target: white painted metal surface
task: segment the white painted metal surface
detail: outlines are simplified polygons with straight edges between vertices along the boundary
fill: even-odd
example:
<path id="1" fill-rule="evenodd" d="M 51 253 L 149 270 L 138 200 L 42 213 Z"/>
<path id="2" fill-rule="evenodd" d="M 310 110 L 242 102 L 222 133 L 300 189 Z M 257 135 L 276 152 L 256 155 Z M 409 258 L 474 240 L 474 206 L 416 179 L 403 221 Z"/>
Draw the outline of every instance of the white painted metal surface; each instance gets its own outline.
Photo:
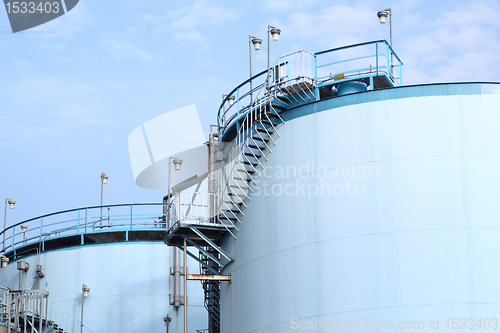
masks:
<path id="1" fill-rule="evenodd" d="M 89 245 L 41 253 L 40 262 L 45 277 L 40 280 L 40 289 L 49 291 L 50 298 L 75 317 L 80 319 L 82 287 L 82 283 L 90 287 L 89 296 L 84 299 L 84 323 L 95 332 L 165 332 L 166 328 L 163 319 L 168 313 L 171 318 L 169 333 L 179 333 L 183 331 L 183 306 L 176 311 L 174 307 L 169 305 L 169 294 L 173 294 L 173 282 L 169 291 L 169 279 L 174 280 L 169 274 L 170 260 L 173 256 L 173 249 L 160 242 L 126 242 L 101 245 Z M 203 294 L 199 281 L 188 281 L 188 315 L 189 325 L 193 330 L 207 328 L 207 315 L 203 303 Z M 11 261 L 7 267 L 2 267 L 0 271 L 0 285 L 16 289 L 18 288 L 18 274 L 16 261 Z M 29 271 L 23 274 L 23 288 L 30 289 L 34 282 L 36 255 L 21 259 L 31 264 Z M 193 260 L 189 260 L 189 272 L 198 273 L 198 265 Z"/>
<path id="2" fill-rule="evenodd" d="M 365 93 L 338 98 L 350 98 L 353 104 L 313 113 L 324 101 L 287 112 L 309 114 L 289 120 L 279 129 L 281 135 L 268 158 L 255 194 L 248 201 L 237 238 L 226 237 L 223 248 L 236 260 L 221 273 L 231 275 L 231 283 L 221 282 L 222 333 L 249 332 L 270 333 L 329 329 L 340 321 L 342 330 L 372 331 L 382 325 L 378 331 L 391 331 L 387 325 L 421 325 L 426 332 L 439 321 L 439 329 L 452 331 L 452 318 L 474 319 L 474 326 L 466 331 L 480 331 L 476 321 L 499 325 L 500 294 L 498 261 L 500 257 L 500 108 L 500 96 L 489 86 L 484 94 L 440 94 L 450 86 L 436 85 L 422 88 L 422 95 L 405 97 L 406 87 L 377 92 L 386 96 L 380 101 L 364 102 Z"/>

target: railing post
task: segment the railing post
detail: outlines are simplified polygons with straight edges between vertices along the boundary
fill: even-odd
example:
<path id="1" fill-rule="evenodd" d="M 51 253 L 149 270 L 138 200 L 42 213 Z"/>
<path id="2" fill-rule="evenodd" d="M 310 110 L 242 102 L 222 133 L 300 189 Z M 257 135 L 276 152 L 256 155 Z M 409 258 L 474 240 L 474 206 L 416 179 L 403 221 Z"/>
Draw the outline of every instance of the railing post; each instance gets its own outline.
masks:
<path id="1" fill-rule="evenodd" d="M 399 79 L 400 77 L 399 82 L 400 80 L 399 85 L 402 86 L 402 70 L 401 61 L 399 61 Z"/>
<path id="2" fill-rule="evenodd" d="M 239 88 L 237 88 L 237 93 L 236 91 L 237 97 L 236 95 L 237 103 L 237 115 L 236 120 L 237 130 L 238 134 L 240 129 L 240 124 L 238 120 L 240 115 L 240 101 L 239 92 Z"/>
<path id="3" fill-rule="evenodd" d="M 42 237 L 43 218 L 43 217 L 41 217 L 40 222 L 40 241 Z"/>
<path id="4" fill-rule="evenodd" d="M 378 44 L 379 44 L 377 41 L 376 46 L 376 76 L 380 75 L 379 74 L 379 57 Z"/>
<path id="5" fill-rule="evenodd" d="M 88 210 L 89 209 L 85 208 L 85 234 L 87 234 L 87 230 L 88 216 Z"/>
<path id="6" fill-rule="evenodd" d="M 77 225 L 77 234 L 79 234 L 80 224 L 80 210 L 78 210 Z"/>
<path id="7" fill-rule="evenodd" d="M 317 80 L 317 57 L 315 53 L 314 55 L 314 84 L 315 86 L 314 91 L 315 99 L 318 100 L 320 99 L 319 92 L 319 90 Z"/>
<path id="8" fill-rule="evenodd" d="M 133 205 L 131 205 L 130 208 L 130 230 L 132 230 L 133 226 L 132 228 L 133 224 Z"/>
<path id="9" fill-rule="evenodd" d="M 12 229 L 12 248 L 14 251 L 14 246 L 15 230 L 15 226 L 13 226 Z"/>
<path id="10" fill-rule="evenodd" d="M 389 71 L 390 67 L 390 56 L 389 58 L 390 52 L 389 46 L 386 42 L 386 53 L 387 65 L 386 69 L 388 77 L 389 76 L 390 77 Z"/>

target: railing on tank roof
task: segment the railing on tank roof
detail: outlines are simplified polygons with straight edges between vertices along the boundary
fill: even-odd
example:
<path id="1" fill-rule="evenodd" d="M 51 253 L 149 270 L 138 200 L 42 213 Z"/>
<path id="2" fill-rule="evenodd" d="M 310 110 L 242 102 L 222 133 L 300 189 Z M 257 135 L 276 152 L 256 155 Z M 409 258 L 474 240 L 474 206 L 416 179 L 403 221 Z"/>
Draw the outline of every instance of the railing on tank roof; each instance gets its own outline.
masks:
<path id="1" fill-rule="evenodd" d="M 292 87 L 298 83 L 302 83 L 305 89 L 309 89 L 314 101 L 320 98 L 319 89 L 330 87 L 346 81 L 364 80 L 369 82 L 369 90 L 374 88 L 373 79 L 377 77 L 385 77 L 389 86 L 396 87 L 402 85 L 402 67 L 403 63 L 385 39 L 335 48 L 315 53 L 304 51 L 295 52 L 289 55 L 279 58 L 275 65 L 270 69 L 270 88 L 267 87 L 267 70 L 262 71 L 242 83 L 232 90 L 223 100 L 218 111 L 218 121 L 219 131 L 221 135 L 229 128 L 245 116 L 249 111 L 253 110 L 263 103 L 267 103 L 278 96 L 291 91 L 286 87 Z M 249 89 L 251 80 L 254 84 L 253 89 Z M 311 102 L 310 98 L 303 103 Z"/>
<path id="2" fill-rule="evenodd" d="M 78 208 L 47 214 L 19 222 L 0 232 L 0 239 L 3 243 L 2 248 L 4 253 L 14 252 L 18 249 L 33 244 L 40 244 L 40 251 L 44 250 L 43 243 L 49 240 L 79 235 L 125 231 L 128 241 L 128 231 L 157 231 L 166 230 L 167 220 L 163 207 L 169 204 L 163 203 L 137 203 L 133 204 L 120 204 L 97 206 L 93 206 Z M 99 215 L 102 207 L 103 216 Z M 4 234 L 6 240 L 3 242 Z"/>

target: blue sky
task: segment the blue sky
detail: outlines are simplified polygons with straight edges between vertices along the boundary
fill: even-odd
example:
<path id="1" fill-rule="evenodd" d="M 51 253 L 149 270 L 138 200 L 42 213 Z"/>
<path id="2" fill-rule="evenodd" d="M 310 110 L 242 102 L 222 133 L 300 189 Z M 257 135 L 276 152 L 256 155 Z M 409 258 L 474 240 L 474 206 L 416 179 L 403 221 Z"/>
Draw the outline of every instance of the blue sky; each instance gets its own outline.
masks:
<path id="1" fill-rule="evenodd" d="M 404 84 L 459 81 L 498 81 L 500 77 L 500 1 L 372 1 L 275 0 L 261 1 L 156 0 L 114 1 L 82 0 L 73 10 L 58 19 L 23 33 L 12 34 L 5 11 L 0 12 L 0 77 L 2 88 L 0 94 L 0 198 L 11 197 L 17 200 L 16 209 L 8 211 L 9 224 L 43 214 L 66 209 L 100 204 L 100 171 L 109 173 L 109 181 L 105 188 L 104 203 L 159 202 L 165 191 L 141 189 L 135 185 L 128 154 L 127 139 L 132 130 L 146 121 L 165 112 L 191 104 L 196 104 L 206 135 L 210 124 L 216 123 L 216 114 L 222 96 L 248 77 L 248 34 L 256 35 L 265 41 L 267 23 L 282 29 L 280 40 L 271 45 L 271 62 L 280 56 L 303 49 L 314 52 L 349 44 L 379 39 L 389 39 L 389 25 L 378 24 L 377 11 L 389 7 L 393 10 L 394 48 L 404 63 Z M 255 73 L 266 68 L 266 46 L 253 54 Z"/>

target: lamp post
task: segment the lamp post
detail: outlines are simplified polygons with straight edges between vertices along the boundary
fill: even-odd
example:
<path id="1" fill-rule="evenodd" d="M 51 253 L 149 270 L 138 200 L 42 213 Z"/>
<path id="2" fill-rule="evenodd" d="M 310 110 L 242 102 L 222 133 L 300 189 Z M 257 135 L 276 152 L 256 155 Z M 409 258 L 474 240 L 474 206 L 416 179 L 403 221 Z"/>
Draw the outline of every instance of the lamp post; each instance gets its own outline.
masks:
<path id="1" fill-rule="evenodd" d="M 392 12 L 391 8 L 387 8 L 378 12 L 377 15 L 381 24 L 385 24 L 387 16 L 389 16 L 390 26 L 390 45 L 392 50 L 393 46 L 392 27 Z M 393 73 L 393 54 L 391 50 L 391 74 Z"/>
<path id="2" fill-rule="evenodd" d="M 83 328 L 84 324 L 83 325 L 83 320 L 84 298 L 87 297 L 88 297 L 90 289 L 89 287 L 84 284 L 82 286 L 82 298 L 81 315 L 81 327 L 80 331 L 81 333 L 83 332 Z"/>
<path id="3" fill-rule="evenodd" d="M 5 201 L 5 209 L 4 220 L 3 239 L 3 250 L 5 250 L 5 236 L 6 224 L 7 208 L 7 204 L 11 210 L 12 209 L 13 209 L 16 202 L 15 200 L 10 198 L 6 198 Z"/>
<path id="4" fill-rule="evenodd" d="M 100 217 L 100 224 L 102 227 L 102 214 L 103 196 L 103 185 L 106 184 L 109 177 L 104 171 L 102 171 L 101 176 L 101 200 Z"/>
<path id="5" fill-rule="evenodd" d="M 268 94 L 270 97 L 270 89 L 271 91 L 270 82 L 270 34 L 272 37 L 273 41 L 278 41 L 281 30 L 273 26 L 269 25 L 268 26 L 268 31 L 267 35 L 268 43 L 268 66 L 267 85 Z"/>
<path id="6" fill-rule="evenodd" d="M 249 35 L 249 54 L 250 74 L 250 104 L 254 103 L 253 102 L 253 93 L 252 74 L 252 58 L 251 45 L 253 44 L 256 51 L 260 50 L 260 48 L 262 41 L 261 39 L 255 36 Z"/>

